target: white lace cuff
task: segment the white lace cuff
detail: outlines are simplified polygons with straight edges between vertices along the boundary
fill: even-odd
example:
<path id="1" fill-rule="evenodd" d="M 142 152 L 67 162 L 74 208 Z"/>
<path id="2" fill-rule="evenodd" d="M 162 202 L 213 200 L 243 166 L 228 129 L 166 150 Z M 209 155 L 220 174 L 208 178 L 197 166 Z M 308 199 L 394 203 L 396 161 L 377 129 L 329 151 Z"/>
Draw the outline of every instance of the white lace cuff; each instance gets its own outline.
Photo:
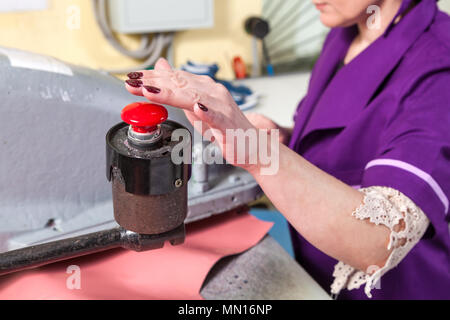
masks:
<path id="1" fill-rule="evenodd" d="M 369 219 L 369 221 L 377 225 L 382 224 L 386 226 L 391 230 L 390 239 L 388 246 L 388 250 L 393 249 L 385 265 L 381 268 L 374 266 L 371 270 L 361 271 L 354 268 L 340 261 L 335 266 L 333 274 L 334 280 L 331 286 L 331 293 L 336 296 L 343 288 L 347 288 L 348 290 L 357 289 L 363 284 L 365 284 L 365 293 L 371 299 L 371 291 L 379 281 L 382 276 L 391 269 L 398 265 L 407 254 L 422 237 L 429 225 L 429 221 L 424 212 L 407 197 L 400 192 L 392 188 L 375 186 L 359 190 L 365 194 L 363 203 L 351 214 L 356 218 L 362 220 Z"/>

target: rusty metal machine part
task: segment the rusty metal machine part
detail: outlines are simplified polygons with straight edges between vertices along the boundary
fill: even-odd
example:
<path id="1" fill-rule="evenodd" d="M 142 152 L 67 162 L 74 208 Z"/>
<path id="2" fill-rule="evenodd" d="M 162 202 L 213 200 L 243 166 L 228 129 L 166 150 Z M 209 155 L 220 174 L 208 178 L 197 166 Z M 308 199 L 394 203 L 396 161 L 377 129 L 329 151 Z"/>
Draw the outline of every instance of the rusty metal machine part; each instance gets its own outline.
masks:
<path id="1" fill-rule="evenodd" d="M 11 110 L 20 111 L 17 116 L 31 124 L 35 123 L 36 116 L 51 115 L 42 118 L 41 126 L 33 126 L 36 130 L 24 132 L 14 119 L 4 124 L 1 135 L 13 142 L 18 131 L 21 137 L 20 146 L 33 156 L 26 157 L 13 151 L 18 147 L 16 143 L 3 145 L 3 150 L 11 155 L 2 160 L 3 173 L 5 177 L 1 192 L 3 196 L 0 202 L 0 219 L 4 222 L 0 226 L 0 262 L 5 261 L 8 254 L 18 248 L 33 248 L 38 244 L 67 240 L 72 241 L 79 236 L 86 236 L 116 228 L 117 224 L 112 215 L 113 206 L 104 183 L 104 163 L 98 162 L 102 157 L 101 151 L 104 144 L 104 133 L 117 122 L 120 107 L 138 99 L 142 101 L 147 99 L 131 96 L 123 87 L 123 82 L 102 72 L 59 62 L 72 76 L 48 70 L 23 69 L 13 65 L 3 52 L 0 56 L 0 70 L 9 77 L 12 93 L 3 97 L 7 103 L 0 113 L 11 116 Z M 226 165 L 208 164 L 207 181 L 189 181 L 188 192 L 188 214 L 185 224 L 225 212 L 260 197 L 262 192 L 250 174 L 241 169 Z M 42 184 L 45 188 L 23 188 L 22 184 L 11 185 L 9 181 L 20 175 L 32 177 L 43 177 Z M 186 127 L 194 134 L 193 128 L 181 110 L 168 106 L 169 118 Z M 73 172 L 74 168 L 80 168 L 79 157 L 73 157 L 74 152 L 83 155 L 83 169 L 61 180 L 61 172 Z M 77 134 L 69 134 L 66 125 L 54 126 L 55 118 L 62 124 L 70 117 L 71 127 Z M 52 139 L 64 135 L 65 144 L 59 144 L 60 139 Z M 20 87 L 32 88 L 24 95 Z M 32 200 L 23 202 L 17 207 L 17 199 Z M 42 161 L 36 167 L 36 154 Z M 56 154 L 47 151 L 49 147 L 55 149 Z M 33 53 L 26 52 L 27 56 L 33 57 Z M 24 249 L 21 254 L 29 256 Z M 42 99 L 44 93 L 47 99 Z M 4 51 L 9 48 L 0 48 Z"/>
<path id="2" fill-rule="evenodd" d="M 120 247 L 136 251 L 144 251 L 162 248 L 167 240 L 173 245 L 184 243 L 185 231 L 184 223 L 179 226 L 170 231 L 156 235 L 144 235 L 133 232 L 120 227 L 88 234 L 76 237 L 32 246 L 7 252 L 0 255 L 0 276 L 6 274 L 33 268 L 60 261 L 107 250 Z"/>
<path id="3" fill-rule="evenodd" d="M 5 108 L 1 108 L 0 115 L 9 119 L 0 130 L 2 139 L 16 143 L 1 144 L 2 151 L 7 157 L 2 158 L 2 172 L 0 208 L 0 253 L 26 246 L 103 230 L 116 227 L 112 214 L 111 186 L 104 183 L 104 162 L 100 161 L 104 153 L 104 134 L 119 120 L 121 107 L 135 101 L 148 101 L 143 97 L 131 96 L 123 87 L 123 82 L 102 72 L 57 61 L 59 65 L 64 66 L 71 76 L 50 70 L 27 69 L 13 65 L 6 54 L 10 48 L 0 48 L 0 72 L 8 76 L 9 82 L 3 84 L 12 90 L 4 90 L 2 98 Z M 201 219 L 249 202 L 261 195 L 260 189 L 252 176 L 242 169 L 212 163 L 208 168 L 208 181 L 190 181 L 188 188 L 188 214 L 186 222 Z M 194 130 L 182 110 L 167 106 L 168 118 L 182 124 L 194 134 Z M 10 184 L 18 176 L 25 176 L 30 183 L 38 178 L 43 188 L 23 188 L 23 184 Z M 21 129 L 24 123 L 35 128 L 28 132 Z M 27 150 L 27 156 L 13 151 L 18 149 Z M 82 154 L 83 162 L 81 168 L 78 156 L 73 153 Z M 24 56 L 32 58 L 35 54 L 23 51 Z M 64 178 L 60 179 L 63 172 L 72 172 Z M 39 126 L 35 126 L 36 116 L 41 120 Z M 65 137 L 62 145 L 56 137 Z M 54 221 L 54 226 L 46 227 L 49 221 Z M 23 86 L 30 89 L 24 95 Z M 70 131 L 66 126 L 70 122 Z M 48 149 L 55 148 L 53 153 Z M 20 135 L 20 141 L 15 140 Z"/>
<path id="4" fill-rule="evenodd" d="M 189 177 L 190 165 L 184 162 L 177 164 L 173 162 L 171 156 L 175 146 L 179 142 L 171 140 L 172 131 L 183 128 L 183 126 L 171 121 L 166 121 L 161 126 L 161 137 L 157 143 L 144 146 L 138 146 L 129 140 L 129 131 L 133 129 L 122 122 L 114 127 L 107 133 L 107 178 L 112 182 L 114 217 L 117 223 L 128 230 L 142 234 L 161 234 L 182 225 L 187 215 L 187 184 Z M 191 150 L 189 130 L 186 137 L 187 150 Z"/>
<path id="5" fill-rule="evenodd" d="M 184 223 L 187 213 L 187 184 L 182 185 L 176 190 L 169 194 L 154 195 L 150 196 L 129 193 L 125 191 L 125 186 L 118 170 L 113 170 L 112 179 L 114 217 L 117 223 L 128 230 L 144 234 L 160 234 L 171 230 Z"/>
<path id="6" fill-rule="evenodd" d="M 108 180 L 112 181 L 113 204 L 115 221 L 121 226 L 115 228 L 66 239 L 36 245 L 7 252 L 0 255 L 0 275 L 37 267 L 42 265 L 97 252 L 119 247 L 140 251 L 162 248 L 167 240 L 173 245 L 183 244 L 185 236 L 185 228 L 184 221 L 187 215 L 187 188 L 190 172 L 190 161 L 182 161 L 178 164 L 172 161 L 171 155 L 179 141 L 172 141 L 171 136 L 173 131 L 185 127 L 173 121 L 167 121 L 162 124 L 156 123 L 157 127 L 151 122 L 152 126 L 136 127 L 136 132 L 142 133 L 145 140 L 142 144 L 133 141 L 140 136 L 130 134 L 134 127 L 125 123 L 120 123 L 112 127 L 106 135 L 106 171 Z M 190 132 L 186 128 L 183 142 L 186 146 L 185 150 L 191 150 Z M 157 139 L 153 139 L 153 143 L 149 143 L 145 133 L 148 127 L 149 133 L 158 135 Z M 162 106 L 157 106 L 158 119 L 167 119 L 167 112 L 161 116 Z M 140 103 L 133 105 L 139 108 L 153 108 L 151 104 Z"/>

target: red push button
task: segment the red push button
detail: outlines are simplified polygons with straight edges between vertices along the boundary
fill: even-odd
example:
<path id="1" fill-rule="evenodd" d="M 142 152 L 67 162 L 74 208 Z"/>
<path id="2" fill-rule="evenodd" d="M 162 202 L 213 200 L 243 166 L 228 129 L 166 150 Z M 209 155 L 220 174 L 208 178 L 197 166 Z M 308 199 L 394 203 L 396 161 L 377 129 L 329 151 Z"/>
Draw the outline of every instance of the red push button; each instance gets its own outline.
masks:
<path id="1" fill-rule="evenodd" d="M 121 113 L 121 117 L 123 121 L 131 125 L 134 131 L 140 133 L 147 133 L 156 130 L 156 126 L 167 120 L 168 114 L 166 108 L 160 105 L 143 102 L 136 102 L 126 106 Z"/>

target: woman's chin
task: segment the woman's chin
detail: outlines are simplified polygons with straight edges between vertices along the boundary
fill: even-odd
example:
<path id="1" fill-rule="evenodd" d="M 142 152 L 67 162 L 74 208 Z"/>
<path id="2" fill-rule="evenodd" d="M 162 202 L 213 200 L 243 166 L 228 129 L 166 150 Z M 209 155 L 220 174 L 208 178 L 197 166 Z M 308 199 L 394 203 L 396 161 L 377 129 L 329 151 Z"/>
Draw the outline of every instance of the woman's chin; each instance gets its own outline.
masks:
<path id="1" fill-rule="evenodd" d="M 323 25 L 330 28 L 338 27 L 339 26 L 338 19 L 330 15 L 325 13 L 321 13 L 320 16 L 320 20 Z"/>
<path id="2" fill-rule="evenodd" d="M 333 15 L 325 13 L 321 13 L 320 16 L 320 20 L 323 25 L 329 28 L 343 27 L 347 27 L 354 24 L 356 22 L 350 21 L 348 21 L 344 19 L 341 19 Z"/>

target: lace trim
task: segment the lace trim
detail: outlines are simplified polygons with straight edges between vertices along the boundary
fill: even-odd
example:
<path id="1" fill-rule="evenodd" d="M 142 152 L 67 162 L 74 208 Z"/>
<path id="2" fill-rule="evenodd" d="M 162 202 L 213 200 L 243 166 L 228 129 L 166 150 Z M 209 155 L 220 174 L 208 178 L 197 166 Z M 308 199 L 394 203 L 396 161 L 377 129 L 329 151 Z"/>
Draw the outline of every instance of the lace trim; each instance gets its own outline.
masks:
<path id="1" fill-rule="evenodd" d="M 381 268 L 375 266 L 366 272 L 358 270 L 340 261 L 335 266 L 333 274 L 334 280 L 331 286 L 331 292 L 335 297 L 344 288 L 350 290 L 357 289 L 363 284 L 365 284 L 364 292 L 371 299 L 371 290 L 378 284 L 381 277 L 391 269 L 398 265 L 411 249 L 419 242 L 426 230 L 429 224 L 429 220 L 420 208 L 414 204 L 411 200 L 400 192 L 392 188 L 375 186 L 359 190 L 365 194 L 363 203 L 351 214 L 356 218 L 362 220 L 369 219 L 369 221 L 378 225 L 382 224 L 386 226 L 391 230 L 390 239 L 387 249 L 392 251 L 385 265 Z"/>

